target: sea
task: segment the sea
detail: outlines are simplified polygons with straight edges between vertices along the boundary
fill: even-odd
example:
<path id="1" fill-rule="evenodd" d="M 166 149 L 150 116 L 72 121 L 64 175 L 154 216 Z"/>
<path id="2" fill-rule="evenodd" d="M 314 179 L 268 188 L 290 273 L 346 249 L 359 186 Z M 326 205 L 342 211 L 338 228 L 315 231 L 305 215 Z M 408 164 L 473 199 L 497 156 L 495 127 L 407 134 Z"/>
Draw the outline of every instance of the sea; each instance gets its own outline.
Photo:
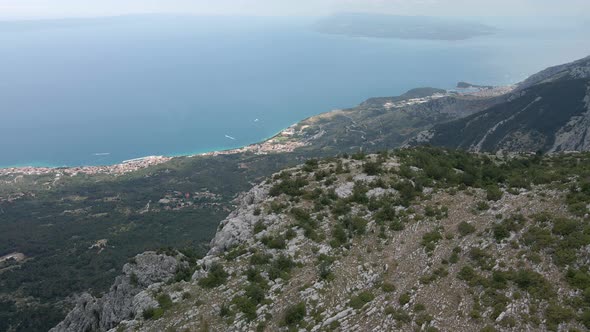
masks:
<path id="1" fill-rule="evenodd" d="M 322 34 L 312 29 L 317 18 L 303 17 L 212 17 L 169 15 L 143 15 L 105 18 L 0 22 L 0 167 L 106 165 L 148 155 L 187 155 L 238 147 L 263 140 L 304 118 L 327 111 L 355 106 L 370 97 L 398 95 L 412 88 L 426 86 L 451 89 L 460 81 L 489 85 L 513 84 L 548 66 L 567 62 L 590 55 L 590 22 L 580 19 L 471 18 L 497 28 L 494 34 L 458 41 L 382 39 Z"/>

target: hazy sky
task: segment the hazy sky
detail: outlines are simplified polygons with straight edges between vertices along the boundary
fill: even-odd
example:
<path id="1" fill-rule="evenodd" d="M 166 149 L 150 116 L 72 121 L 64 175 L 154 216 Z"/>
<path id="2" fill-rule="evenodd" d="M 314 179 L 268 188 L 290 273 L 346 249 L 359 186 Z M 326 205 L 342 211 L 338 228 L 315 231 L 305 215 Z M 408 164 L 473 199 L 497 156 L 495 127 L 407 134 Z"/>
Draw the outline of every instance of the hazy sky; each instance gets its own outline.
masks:
<path id="1" fill-rule="evenodd" d="M 543 15 L 580 16 L 590 14 L 590 0 L 0 0 L 0 18 L 70 17 L 115 15 L 141 13 L 174 13 L 240 15 L 261 15 L 265 16 L 284 15 L 305 15 L 310 16 L 330 14 L 336 12 L 351 12 L 355 11 L 389 13 L 407 15 L 484 16 L 530 16 Z"/>

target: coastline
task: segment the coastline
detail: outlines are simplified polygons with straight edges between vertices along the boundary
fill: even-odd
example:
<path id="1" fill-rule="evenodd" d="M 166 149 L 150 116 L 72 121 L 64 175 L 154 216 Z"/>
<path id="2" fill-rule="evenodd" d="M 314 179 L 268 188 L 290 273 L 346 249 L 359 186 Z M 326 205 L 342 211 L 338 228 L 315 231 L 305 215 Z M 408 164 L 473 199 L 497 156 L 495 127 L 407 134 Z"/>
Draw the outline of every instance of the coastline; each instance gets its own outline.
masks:
<path id="1" fill-rule="evenodd" d="M 130 159 L 112 165 L 80 166 L 28 166 L 0 167 L 0 176 L 13 175 L 39 175 L 53 173 L 71 176 L 80 174 L 93 175 L 97 174 L 122 175 L 145 168 L 165 163 L 176 158 L 188 158 L 236 154 L 249 152 L 260 155 L 272 153 L 289 153 L 310 143 L 293 138 L 305 130 L 306 126 L 300 127 L 300 132 L 296 132 L 297 126 L 309 119 L 330 112 L 324 112 L 299 121 L 269 137 L 258 142 L 235 148 L 221 149 L 198 153 L 182 153 L 165 156 L 148 156 Z M 514 89 L 515 85 L 502 85 L 500 86 L 474 86 L 475 89 L 462 89 L 458 87 L 454 89 L 446 89 L 447 93 L 443 95 L 433 95 L 426 98 L 418 98 L 410 99 L 397 103 L 387 103 L 383 105 L 387 110 L 405 105 L 425 102 L 431 98 L 437 99 L 449 94 L 458 94 L 484 98 L 509 93 Z"/>
<path id="2" fill-rule="evenodd" d="M 215 150 L 206 152 L 196 153 L 177 154 L 168 156 L 148 156 L 130 159 L 115 164 L 107 165 L 71 166 L 24 166 L 0 167 L 0 176 L 13 175 L 39 175 L 55 173 L 71 176 L 80 174 L 93 175 L 98 174 L 121 175 L 139 170 L 145 168 L 165 163 L 176 158 L 190 158 L 204 156 L 209 156 L 226 155 L 250 152 L 257 154 L 262 154 L 286 152 L 291 152 L 296 148 L 301 147 L 306 145 L 306 143 L 298 142 L 282 142 L 276 139 L 279 137 L 291 137 L 294 133 L 294 127 L 300 122 L 298 122 L 259 142 L 235 148 Z"/>

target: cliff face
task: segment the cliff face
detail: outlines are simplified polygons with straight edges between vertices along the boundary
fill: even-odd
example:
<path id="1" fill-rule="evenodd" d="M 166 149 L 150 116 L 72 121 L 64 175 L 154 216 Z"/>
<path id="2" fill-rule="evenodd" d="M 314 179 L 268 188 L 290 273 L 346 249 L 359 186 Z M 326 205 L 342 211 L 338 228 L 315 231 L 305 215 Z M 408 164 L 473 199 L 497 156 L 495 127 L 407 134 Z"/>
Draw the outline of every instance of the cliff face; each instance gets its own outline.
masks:
<path id="1" fill-rule="evenodd" d="M 484 329 L 549 330 L 584 329 L 590 322 L 584 318 L 590 307 L 583 295 L 589 261 L 590 231 L 588 227 L 590 192 L 585 175 L 590 174 L 590 156 L 586 154 L 507 159 L 425 148 L 396 151 L 394 155 L 356 155 L 352 158 L 315 161 L 279 173 L 239 198 L 238 208 L 222 223 L 208 255 L 196 263 L 192 281 L 167 284 L 156 284 L 141 292 L 152 300 L 143 302 L 144 313 L 153 308 L 161 309 L 157 315 L 138 314 L 141 310 L 114 310 L 123 321 L 116 327 L 117 331 L 209 330 L 214 331 L 273 331 L 303 329 L 314 331 L 332 330 L 471 331 Z M 96 305 L 92 300 L 85 300 L 68 317 L 69 321 L 87 322 Z M 59 326 L 106 328 L 116 326 L 91 320 L 96 325 L 63 323 Z M 111 293 L 122 287 L 119 278 Z M 119 308 L 132 308 L 127 299 Z"/>
<path id="2" fill-rule="evenodd" d="M 77 299 L 75 307 L 60 324 L 49 331 L 53 332 L 105 331 L 117 326 L 123 320 L 138 318 L 144 310 L 159 305 L 151 294 L 150 289 L 157 286 L 173 277 L 182 264 L 174 257 L 158 254 L 151 252 L 146 252 L 135 257 L 132 262 L 125 265 L 121 276 L 117 277 L 111 289 L 102 298 L 97 298 L 85 292 Z"/>
<path id="3" fill-rule="evenodd" d="M 590 151 L 589 119 L 590 115 L 590 57 L 569 64 L 550 68 L 533 76 L 519 85 L 517 89 L 506 96 L 506 100 L 477 113 L 449 122 L 437 124 L 409 139 L 405 144 L 410 145 L 428 144 L 463 149 L 476 152 L 484 151 L 497 152 L 519 152 L 538 151 L 549 152 L 572 151 Z"/>
<path id="4" fill-rule="evenodd" d="M 549 152 L 564 151 L 590 151 L 590 84 L 584 101 L 587 110 L 581 113 L 582 114 L 572 116 L 569 121 L 556 132 L 554 143 Z"/>

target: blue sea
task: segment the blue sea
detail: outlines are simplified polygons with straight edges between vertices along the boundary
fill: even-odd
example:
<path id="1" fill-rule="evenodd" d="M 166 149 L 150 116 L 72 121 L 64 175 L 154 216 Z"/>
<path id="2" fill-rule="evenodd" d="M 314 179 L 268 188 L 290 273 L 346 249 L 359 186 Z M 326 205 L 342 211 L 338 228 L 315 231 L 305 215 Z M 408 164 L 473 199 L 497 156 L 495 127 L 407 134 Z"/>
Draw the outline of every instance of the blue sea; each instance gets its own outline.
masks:
<path id="1" fill-rule="evenodd" d="M 262 18 L 159 16 L 130 16 L 114 18 L 17 22 L 0 22 L 0 166 L 27 165 L 73 166 L 111 164 L 146 155 L 183 155 L 237 147 L 259 141 L 306 117 L 338 108 L 353 107 L 369 97 L 398 95 L 411 88 L 428 86 L 452 89 L 458 81 L 498 85 L 515 83 L 548 66 L 570 61 L 590 54 L 589 24 L 583 21 L 555 19 L 525 21 L 507 18 L 473 19 L 495 26 L 498 33 L 462 41 L 434 41 L 361 38 L 320 34 L 312 29 L 315 18 Z"/>

